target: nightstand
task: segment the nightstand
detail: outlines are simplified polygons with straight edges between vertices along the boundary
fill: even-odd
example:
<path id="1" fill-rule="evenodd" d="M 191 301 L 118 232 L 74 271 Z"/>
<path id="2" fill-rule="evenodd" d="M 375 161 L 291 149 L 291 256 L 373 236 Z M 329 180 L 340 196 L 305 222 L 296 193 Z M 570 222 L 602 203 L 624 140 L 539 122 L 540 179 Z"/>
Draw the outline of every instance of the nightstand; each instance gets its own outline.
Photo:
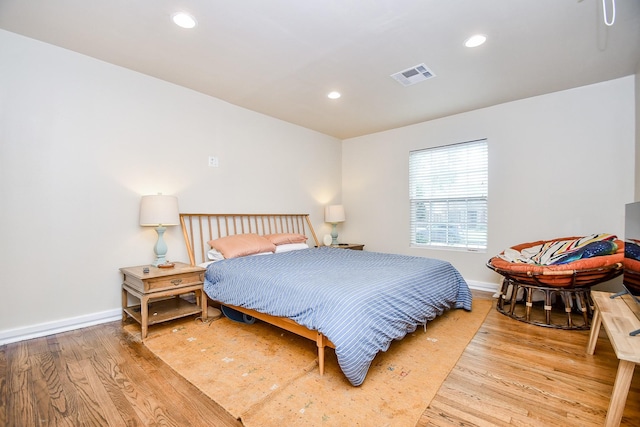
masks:
<path id="1" fill-rule="evenodd" d="M 143 342 L 146 337 L 148 326 L 158 323 L 199 313 L 204 321 L 207 317 L 207 298 L 203 291 L 204 273 L 204 268 L 176 262 L 174 268 L 157 268 L 149 265 L 130 267 L 120 269 L 123 275 L 122 296 L 123 321 L 129 316 L 141 324 L 141 335 Z M 128 306 L 128 294 L 140 300 L 140 305 Z M 180 296 L 194 292 L 196 299 L 196 305 Z M 148 274 L 144 269 L 148 267 Z"/>
<path id="2" fill-rule="evenodd" d="M 364 244 L 354 244 L 344 243 L 340 243 L 336 245 L 331 245 L 331 247 L 338 248 L 356 250 L 363 250 L 364 246 Z"/>

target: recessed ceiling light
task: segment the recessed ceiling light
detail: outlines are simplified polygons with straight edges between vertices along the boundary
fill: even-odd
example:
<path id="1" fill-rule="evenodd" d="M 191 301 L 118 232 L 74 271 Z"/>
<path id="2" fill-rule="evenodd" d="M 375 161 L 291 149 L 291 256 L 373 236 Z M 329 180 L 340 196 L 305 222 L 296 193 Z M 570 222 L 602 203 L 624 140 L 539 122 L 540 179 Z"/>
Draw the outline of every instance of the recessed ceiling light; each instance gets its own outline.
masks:
<path id="1" fill-rule="evenodd" d="M 194 17 L 184 12 L 173 14 L 172 18 L 175 24 L 183 28 L 190 29 L 195 27 L 197 23 Z"/>
<path id="2" fill-rule="evenodd" d="M 332 91 L 326 96 L 331 99 L 337 99 L 341 97 L 341 95 L 340 93 L 336 91 Z"/>
<path id="3" fill-rule="evenodd" d="M 486 41 L 487 37 L 486 36 L 481 34 L 477 34 L 472 36 L 465 41 L 465 46 L 470 48 L 475 47 L 482 45 Z"/>

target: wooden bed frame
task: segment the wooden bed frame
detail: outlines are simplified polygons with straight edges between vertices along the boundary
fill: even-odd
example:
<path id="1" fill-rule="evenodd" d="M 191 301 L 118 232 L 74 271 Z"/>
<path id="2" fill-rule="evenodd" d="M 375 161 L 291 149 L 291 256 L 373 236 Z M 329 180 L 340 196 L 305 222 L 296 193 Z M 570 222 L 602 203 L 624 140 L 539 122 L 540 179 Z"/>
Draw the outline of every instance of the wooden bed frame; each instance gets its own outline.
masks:
<path id="1" fill-rule="evenodd" d="M 308 214 L 199 214 L 181 213 L 180 220 L 191 265 L 197 265 L 208 261 L 207 254 L 210 248 L 207 242 L 222 237 L 239 234 L 254 233 L 261 235 L 276 233 L 297 233 L 306 235 L 310 246 L 319 246 L 319 242 L 310 221 Z M 229 307 L 250 316 L 309 339 L 316 342 L 318 349 L 318 362 L 320 375 L 324 374 L 324 350 L 326 346 L 335 348 L 334 344 L 321 333 L 307 328 L 288 318 L 272 316 L 250 309 L 224 304 Z"/>

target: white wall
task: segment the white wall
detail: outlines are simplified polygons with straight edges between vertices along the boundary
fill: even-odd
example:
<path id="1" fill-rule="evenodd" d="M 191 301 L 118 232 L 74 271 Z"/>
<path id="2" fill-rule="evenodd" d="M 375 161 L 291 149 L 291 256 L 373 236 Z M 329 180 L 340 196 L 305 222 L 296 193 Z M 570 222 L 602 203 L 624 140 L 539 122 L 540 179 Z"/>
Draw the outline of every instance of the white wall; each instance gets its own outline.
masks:
<path id="1" fill-rule="evenodd" d="M 500 277 L 485 266 L 487 260 L 507 247 L 524 242 L 600 232 L 624 235 L 624 206 L 634 199 L 634 154 L 635 136 L 634 75 L 621 79 L 504 104 L 402 128 L 343 141 L 343 200 L 347 218 L 340 233 L 340 241 L 366 243 L 365 249 L 446 259 L 456 266 L 468 281 L 498 284 Z M 475 253 L 409 248 L 408 156 L 410 150 L 474 140 L 487 137 L 489 146 L 489 240 L 487 253 Z"/>
<path id="2" fill-rule="evenodd" d="M 634 201 L 640 201 L 640 62 L 639 62 L 636 70 L 635 81 L 635 97 L 636 117 L 635 121 L 636 127 L 635 154 L 635 197 Z"/>
<path id="3" fill-rule="evenodd" d="M 323 223 L 323 205 L 341 200 L 341 142 L 328 136 L 237 107 L 211 97 L 81 55 L 5 31 L 0 31 L 0 256 L 2 267 L 0 321 L 0 339 L 71 318 L 89 319 L 97 313 L 117 314 L 120 306 L 120 267 L 150 263 L 154 259 L 152 248 L 157 236 L 153 229 L 138 226 L 139 196 L 161 192 L 178 196 L 181 211 L 233 213 L 264 212 L 310 213 L 318 234 L 330 231 Z M 169 260 L 188 260 L 179 226 L 166 231 Z M 219 156 L 220 168 L 208 168 L 207 156 Z"/>
<path id="4" fill-rule="evenodd" d="M 366 243 L 366 249 L 442 258 L 451 261 L 470 282 L 497 282 L 499 277 L 484 267 L 486 260 L 506 247 L 524 241 L 601 231 L 623 234 L 624 205 L 634 200 L 634 77 L 629 77 L 563 92 L 515 102 L 342 142 L 309 130 L 261 115 L 168 83 L 59 48 L 0 30 L 0 256 L 2 260 L 0 339 L 70 323 L 74 324 L 120 313 L 120 267 L 152 262 L 155 231 L 137 226 L 140 195 L 161 192 L 178 196 L 182 212 L 309 212 L 319 237 L 330 231 L 321 218 L 324 204 L 343 201 L 347 211 L 347 221 L 339 226 L 341 241 Z M 490 239 L 487 254 L 410 249 L 408 243 L 408 154 L 410 150 L 488 137 L 490 153 Z M 167 230 L 168 259 L 183 260 L 187 257 L 178 227 Z M 214 170 L 206 165 L 209 154 L 219 156 L 221 166 Z"/>

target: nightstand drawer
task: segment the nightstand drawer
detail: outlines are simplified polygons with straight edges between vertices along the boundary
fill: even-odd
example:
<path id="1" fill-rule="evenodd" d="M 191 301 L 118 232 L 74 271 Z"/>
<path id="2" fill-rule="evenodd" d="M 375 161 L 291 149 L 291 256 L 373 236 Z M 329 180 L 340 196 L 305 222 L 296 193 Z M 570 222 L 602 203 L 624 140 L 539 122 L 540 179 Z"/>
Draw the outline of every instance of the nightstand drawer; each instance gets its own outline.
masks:
<path id="1" fill-rule="evenodd" d="M 202 284 L 204 279 L 204 273 L 198 272 L 194 272 L 192 273 L 187 273 L 159 278 L 151 279 L 144 281 L 148 287 L 148 291 L 156 291 L 183 286 L 181 287 L 197 284 Z"/>
<path id="2" fill-rule="evenodd" d="M 147 266 L 143 266 L 124 268 L 120 268 L 123 275 L 124 282 L 132 289 L 142 293 L 150 293 L 168 290 L 181 287 L 202 284 L 204 280 L 204 269 L 198 267 L 194 267 L 181 263 L 175 263 L 175 268 L 167 269 L 163 269 Z M 146 267 L 148 272 L 144 273 Z"/>
<path id="3" fill-rule="evenodd" d="M 198 272 L 194 272 L 190 273 L 184 273 L 175 275 L 151 278 L 147 279 L 141 279 L 131 276 L 125 277 L 125 282 L 135 289 L 145 293 L 159 291 L 173 288 L 186 286 L 203 283 L 204 277 L 204 273 Z"/>

